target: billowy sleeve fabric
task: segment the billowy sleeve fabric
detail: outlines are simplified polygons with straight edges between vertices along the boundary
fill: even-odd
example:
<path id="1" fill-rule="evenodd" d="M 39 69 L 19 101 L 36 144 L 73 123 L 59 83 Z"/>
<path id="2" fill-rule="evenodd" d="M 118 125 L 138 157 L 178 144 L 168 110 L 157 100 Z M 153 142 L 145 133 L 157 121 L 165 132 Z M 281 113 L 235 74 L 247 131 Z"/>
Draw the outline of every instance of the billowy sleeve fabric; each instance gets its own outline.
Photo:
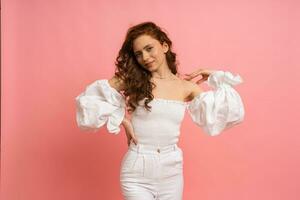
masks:
<path id="1" fill-rule="evenodd" d="M 103 79 L 101 80 L 97 80 L 90 84 L 86 87 L 85 91 L 80 94 L 75 98 L 76 102 L 76 119 L 78 127 L 82 130 L 92 130 L 95 132 L 101 127 L 105 124 L 109 133 L 118 134 L 120 131 L 120 125 L 124 119 L 125 113 L 125 99 L 115 88 L 111 87 L 107 79 Z"/>
<path id="2" fill-rule="evenodd" d="M 219 135 L 222 131 L 242 122 L 245 114 L 244 107 L 242 100 L 240 96 L 233 86 L 237 85 L 243 82 L 242 78 L 238 75 L 234 76 L 231 72 L 218 70 L 210 74 L 207 80 L 207 84 L 213 88 L 213 90 L 202 92 L 198 95 L 191 101 L 187 104 L 187 109 L 193 121 L 199 126 L 203 128 L 203 131 L 211 136 Z"/>

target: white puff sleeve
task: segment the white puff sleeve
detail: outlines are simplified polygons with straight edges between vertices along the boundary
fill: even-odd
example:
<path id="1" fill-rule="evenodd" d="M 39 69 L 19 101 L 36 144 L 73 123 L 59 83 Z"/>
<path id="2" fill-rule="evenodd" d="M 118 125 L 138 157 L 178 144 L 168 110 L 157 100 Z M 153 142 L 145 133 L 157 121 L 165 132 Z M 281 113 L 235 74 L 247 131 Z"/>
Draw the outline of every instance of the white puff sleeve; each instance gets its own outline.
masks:
<path id="1" fill-rule="evenodd" d="M 222 131 L 242 122 L 245 114 L 244 110 L 244 106 L 241 98 L 238 93 L 232 86 L 237 85 L 243 82 L 242 78 L 239 75 L 235 76 L 230 73 L 231 72 L 218 70 L 210 74 L 207 80 L 208 85 L 214 88 L 213 90 L 209 91 L 203 92 L 196 96 L 193 100 L 188 103 L 187 108 L 188 112 L 195 123 L 199 126 L 203 128 L 204 132 L 212 136 L 219 135 Z"/>
<path id="2" fill-rule="evenodd" d="M 97 80 L 92 83 L 86 87 L 85 91 L 80 94 L 75 98 L 76 102 L 76 119 L 78 127 L 82 130 L 91 130 L 95 131 L 106 123 L 108 132 L 115 134 L 118 134 L 120 131 L 120 125 L 125 115 L 125 99 L 115 88 L 111 87 L 107 79 L 103 79 L 101 80 Z"/>

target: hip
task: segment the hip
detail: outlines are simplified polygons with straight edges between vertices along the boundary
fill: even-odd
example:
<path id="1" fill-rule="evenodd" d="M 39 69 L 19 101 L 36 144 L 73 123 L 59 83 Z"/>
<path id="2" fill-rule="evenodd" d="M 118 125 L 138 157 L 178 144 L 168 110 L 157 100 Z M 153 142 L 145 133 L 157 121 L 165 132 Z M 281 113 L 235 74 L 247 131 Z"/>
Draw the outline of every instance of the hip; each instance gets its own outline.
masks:
<path id="1" fill-rule="evenodd" d="M 135 178 L 139 177 L 150 178 L 162 178 L 176 175 L 181 175 L 183 170 L 183 153 L 181 149 L 175 144 L 170 145 L 166 146 L 150 145 L 137 144 L 131 143 L 127 151 L 123 157 L 121 165 L 121 178 Z"/>

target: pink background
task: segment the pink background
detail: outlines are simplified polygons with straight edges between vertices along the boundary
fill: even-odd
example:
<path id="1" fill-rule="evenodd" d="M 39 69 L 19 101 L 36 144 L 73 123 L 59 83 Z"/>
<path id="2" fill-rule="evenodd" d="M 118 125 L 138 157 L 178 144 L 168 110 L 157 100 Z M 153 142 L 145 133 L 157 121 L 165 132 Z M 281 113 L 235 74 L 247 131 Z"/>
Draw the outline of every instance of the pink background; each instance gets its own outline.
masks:
<path id="1" fill-rule="evenodd" d="M 300 83 L 299 38 L 299 1 L 260 0 L 246 1 L 237 0 L 221 1 L 170 1 L 136 1 L 64 0 L 39 1 L 35 0 L 2 0 L 2 69 L 1 186 L 1 200 L 65 200 L 100 199 L 115 200 L 122 199 L 119 183 L 119 168 L 121 159 L 127 148 L 124 130 L 117 136 L 108 133 L 105 128 L 101 128 L 97 133 L 81 132 L 75 124 L 75 97 L 84 90 L 86 85 L 97 79 L 110 78 L 114 71 L 114 62 L 128 27 L 140 22 L 150 20 L 155 22 L 166 30 L 174 44 L 174 50 L 178 55 L 180 73 L 190 72 L 200 67 L 228 70 L 243 77 L 244 83 L 235 87 L 244 101 L 246 114 L 244 122 L 216 137 L 211 137 L 202 132 L 201 128 L 195 125 L 186 112 L 179 145 L 184 150 L 184 171 L 185 177 L 184 200 L 200 199 L 205 200 L 292 200 L 300 199 L 300 169 L 299 88 Z"/>

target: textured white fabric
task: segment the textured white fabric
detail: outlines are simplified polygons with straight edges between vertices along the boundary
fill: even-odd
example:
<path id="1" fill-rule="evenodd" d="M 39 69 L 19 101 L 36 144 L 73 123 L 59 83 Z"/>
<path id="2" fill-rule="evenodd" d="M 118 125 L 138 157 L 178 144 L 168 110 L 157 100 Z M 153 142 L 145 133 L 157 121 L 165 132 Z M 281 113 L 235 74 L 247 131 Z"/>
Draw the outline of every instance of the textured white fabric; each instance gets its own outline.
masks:
<path id="1" fill-rule="evenodd" d="M 235 76 L 229 72 L 219 71 L 214 72 L 209 76 L 207 81 L 208 85 L 214 88 L 214 89 L 206 92 L 202 92 L 191 101 L 188 105 L 187 109 L 193 120 L 197 125 L 201 126 L 206 133 L 212 136 L 215 136 L 221 133 L 222 131 L 242 122 L 244 118 L 244 106 L 241 98 L 238 93 L 232 86 L 239 84 L 243 82 L 242 78 L 239 75 Z"/>
<path id="2" fill-rule="evenodd" d="M 154 145 L 158 147 L 167 145 L 176 144 L 178 141 L 180 133 L 180 129 L 182 120 L 183 120 L 187 104 L 181 101 L 161 99 L 155 98 L 148 104 L 153 107 L 151 108 L 151 112 L 147 111 L 143 106 L 138 106 L 134 113 L 132 113 L 131 121 L 133 126 L 134 133 L 139 143 L 150 145 Z M 145 104 L 141 100 L 140 104 Z"/>
<path id="3" fill-rule="evenodd" d="M 155 98 L 149 104 L 152 108 L 150 113 L 143 106 L 143 101 L 139 102 L 140 104 L 132 114 L 131 120 L 134 132 L 138 142 L 136 146 L 131 143 L 127 152 L 123 157 L 120 175 L 121 187 L 126 200 L 151 199 L 163 200 L 172 199 L 182 200 L 183 182 L 183 155 L 180 148 L 176 148 L 175 152 L 163 154 L 163 150 L 170 146 L 177 144 L 180 134 L 180 128 L 186 109 L 196 124 L 203 128 L 204 132 L 212 136 L 220 134 L 223 130 L 241 122 L 244 118 L 244 106 L 238 93 L 234 90 L 233 86 L 242 82 L 241 76 L 233 76 L 230 72 L 216 71 L 209 76 L 207 81 L 209 86 L 213 87 L 213 90 L 203 92 L 198 95 L 190 102 L 185 102 L 174 100 Z M 95 131 L 106 123 L 108 132 L 116 134 L 120 132 L 120 125 L 125 115 L 125 101 L 123 96 L 115 89 L 111 87 L 106 79 L 98 80 L 87 86 L 85 91 L 76 97 L 76 101 L 77 109 L 76 118 L 78 126 L 83 130 L 93 130 Z M 137 154 L 134 150 L 136 147 L 139 149 Z M 154 153 L 146 155 L 149 151 Z"/>
<path id="4" fill-rule="evenodd" d="M 229 72 L 220 70 L 212 73 L 208 78 L 207 82 L 214 90 L 202 92 L 198 95 L 190 102 L 186 102 L 156 98 L 148 104 L 152 106 L 152 111 L 148 112 L 143 106 L 143 101 L 139 102 L 140 104 L 132 115 L 132 124 L 138 141 L 144 144 L 150 144 L 160 146 L 168 145 L 177 143 L 180 132 L 180 128 L 186 108 L 192 119 L 196 124 L 203 128 L 203 131 L 212 136 L 218 135 L 224 130 L 243 121 L 244 117 L 244 106 L 241 98 L 233 86 L 242 83 L 242 79 L 239 75 L 235 76 Z M 98 80 L 87 86 L 85 91 L 76 97 L 77 107 L 77 112 L 76 117 L 78 126 L 83 130 L 96 130 L 107 123 L 107 130 L 111 133 L 118 134 L 120 131 L 120 125 L 125 115 L 125 99 L 117 90 L 110 86 L 107 79 Z"/>
<path id="5" fill-rule="evenodd" d="M 138 144 L 131 143 L 126 153 L 123 157 L 120 172 L 120 182 L 123 195 L 125 200 L 181 200 L 182 198 L 184 182 L 183 173 L 183 151 L 175 144 L 166 146 L 157 151 L 156 147 Z"/>
<path id="6" fill-rule="evenodd" d="M 92 83 L 86 87 L 85 91 L 76 97 L 76 109 L 77 107 L 76 115 L 76 119 L 78 127 L 82 130 L 91 130 L 95 131 L 106 123 L 108 132 L 116 134 L 120 133 L 120 125 L 125 115 L 125 101 L 123 96 L 115 89 L 109 85 L 108 80 L 105 79 L 101 80 L 97 80 Z"/>

